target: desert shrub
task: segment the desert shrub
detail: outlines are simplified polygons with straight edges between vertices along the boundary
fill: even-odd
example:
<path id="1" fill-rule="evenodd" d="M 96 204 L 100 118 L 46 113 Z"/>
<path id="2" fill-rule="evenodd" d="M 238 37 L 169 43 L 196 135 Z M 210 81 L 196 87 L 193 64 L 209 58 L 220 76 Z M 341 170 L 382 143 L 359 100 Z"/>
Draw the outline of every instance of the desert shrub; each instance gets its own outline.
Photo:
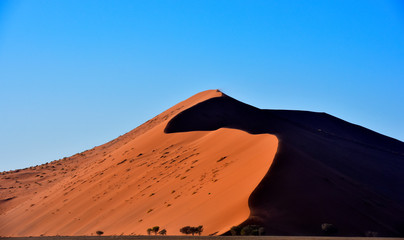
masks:
<path id="1" fill-rule="evenodd" d="M 193 237 L 194 235 L 195 234 L 196 234 L 198 230 L 197 231 L 197 227 L 191 227 L 191 233 Z M 199 233 L 199 235 L 200 235 L 200 234 Z"/>
<path id="2" fill-rule="evenodd" d="M 233 226 L 230 231 L 231 235 L 234 236 L 241 235 L 241 227 L 239 226 Z"/>
<path id="3" fill-rule="evenodd" d="M 153 232 L 152 228 L 148 228 L 147 231 L 148 235 L 152 234 L 150 233 Z"/>
<path id="4" fill-rule="evenodd" d="M 102 231 L 96 231 L 96 233 L 99 237 L 100 236 L 105 233 Z"/>
<path id="5" fill-rule="evenodd" d="M 203 226 L 201 225 L 199 226 L 194 229 L 194 233 L 197 233 L 198 235 L 202 235 L 201 234 L 203 231 Z"/>
<path id="6" fill-rule="evenodd" d="M 194 235 L 195 234 L 201 235 L 201 234 L 203 231 L 203 226 L 201 225 L 197 227 L 186 226 L 180 229 L 180 232 L 187 235 L 190 234 Z"/>
<path id="7" fill-rule="evenodd" d="M 327 223 L 323 223 L 321 226 L 322 232 L 326 235 L 332 235 L 338 232 L 338 230 L 333 224 Z"/>
<path id="8" fill-rule="evenodd" d="M 166 235 L 167 232 L 166 229 L 162 229 L 159 233 L 161 235 Z"/>
<path id="9" fill-rule="evenodd" d="M 265 235 L 265 228 L 263 227 L 259 227 L 258 230 L 258 235 L 261 236 Z"/>
<path id="10" fill-rule="evenodd" d="M 191 227 L 189 226 L 184 226 L 186 227 L 182 227 L 180 230 L 181 233 L 186 234 L 186 235 L 191 234 Z"/>
<path id="11" fill-rule="evenodd" d="M 152 229 L 152 230 L 155 234 L 156 236 L 160 228 L 158 227 L 160 226 L 154 226 Z"/>
<path id="12" fill-rule="evenodd" d="M 241 229 L 240 234 L 244 236 L 255 235 L 253 236 L 263 235 L 265 231 L 264 228 L 258 225 L 248 225 L 246 226 L 245 226 Z"/>

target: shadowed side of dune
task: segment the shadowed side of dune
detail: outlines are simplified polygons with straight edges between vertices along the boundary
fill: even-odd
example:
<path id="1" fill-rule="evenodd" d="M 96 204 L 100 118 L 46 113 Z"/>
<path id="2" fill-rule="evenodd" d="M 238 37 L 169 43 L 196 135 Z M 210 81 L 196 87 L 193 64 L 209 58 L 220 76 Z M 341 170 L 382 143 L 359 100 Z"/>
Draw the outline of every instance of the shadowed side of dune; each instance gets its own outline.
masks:
<path id="1" fill-rule="evenodd" d="M 1 173 L 0 184 L 0 236 L 21 236 L 90 235 L 101 229 L 107 235 L 146 234 L 146 229 L 156 225 L 166 229 L 169 235 L 180 234 L 179 227 L 204 225 L 204 234 L 222 234 L 233 226 L 245 220 L 244 224 L 258 224 L 264 226 L 268 235 L 321 235 L 321 223 L 331 223 L 338 228 L 338 236 L 363 236 L 367 231 L 378 232 L 379 236 L 402 236 L 404 225 L 404 165 L 404 146 L 401 142 L 326 114 L 304 111 L 262 110 L 245 104 L 223 94 L 217 90 L 207 90 L 179 103 L 133 130 L 105 144 L 75 155 L 38 166 Z"/>
<path id="2" fill-rule="evenodd" d="M 180 227 L 202 225 L 204 230 L 202 235 L 223 234 L 230 228 L 246 220 L 250 214 L 248 200 L 252 192 L 266 174 L 274 158 L 278 144 L 277 137 L 269 134 L 254 135 L 235 129 L 223 128 L 213 131 L 197 131 L 169 134 L 164 133 L 167 122 L 179 112 L 207 99 L 214 97 L 221 96 L 221 92 L 213 90 L 200 93 L 176 105 L 128 133 L 106 144 L 68 158 L 42 165 L 1 174 L 0 183 L 0 236 L 89 236 L 100 230 L 106 235 L 130 235 L 147 234 L 147 229 L 154 226 L 159 226 L 167 231 L 167 235 L 180 235 Z"/>
<path id="3" fill-rule="evenodd" d="M 169 122 L 165 129 L 166 133 L 215 130 L 223 127 L 240 129 L 253 134 L 270 133 L 278 136 L 279 146 L 275 159 L 269 171 L 250 197 L 249 202 L 251 213 L 245 224 L 259 224 L 265 226 L 267 234 L 290 235 L 322 235 L 321 223 L 331 223 L 339 229 L 337 235 L 348 236 L 363 236 L 369 231 L 376 232 L 381 236 L 403 236 L 404 232 L 404 158 L 404 143 L 334 117 L 328 114 L 303 111 L 269 110 L 261 110 L 238 101 L 223 94 L 222 97 L 213 98 L 198 104 L 180 113 Z"/>

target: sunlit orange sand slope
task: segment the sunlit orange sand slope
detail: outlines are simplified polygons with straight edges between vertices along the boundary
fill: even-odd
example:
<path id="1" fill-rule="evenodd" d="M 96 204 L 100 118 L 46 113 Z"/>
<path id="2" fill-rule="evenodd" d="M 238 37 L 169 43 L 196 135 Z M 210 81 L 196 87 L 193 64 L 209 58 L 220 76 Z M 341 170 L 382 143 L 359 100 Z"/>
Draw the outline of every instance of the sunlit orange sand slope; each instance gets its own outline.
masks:
<path id="1" fill-rule="evenodd" d="M 278 141 L 274 135 L 266 134 L 253 135 L 240 130 L 224 128 L 212 131 L 201 131 L 178 133 L 163 133 L 168 121 L 179 112 L 209 98 L 221 96 L 219 91 L 205 91 L 177 105 L 129 133 L 109 143 L 69 158 L 43 165 L 9 173 L 3 173 L 1 181 L 1 196 L 0 235 L 7 236 L 70 235 L 90 235 L 101 229 L 106 234 L 146 234 L 146 229 L 156 225 L 166 229 L 168 234 L 180 234 L 179 229 L 187 225 L 195 226 L 204 225 L 204 234 L 221 234 L 246 220 L 249 215 L 248 198 L 268 171 L 276 152 Z"/>
<path id="2" fill-rule="evenodd" d="M 332 224 L 337 231 L 333 234 L 341 236 L 364 236 L 369 232 L 384 236 L 404 237 L 404 143 L 324 113 L 286 110 L 262 110 L 238 101 L 215 90 L 200 93 L 180 103 L 130 132 L 106 144 L 62 160 L 18 171 L 3 173 L 0 177 L 0 236 L 61 235 L 92 235 L 99 229 L 109 235 L 132 234 L 146 234 L 146 229 L 157 225 L 167 229 L 169 235 L 180 234 L 179 229 L 184 226 L 204 226 L 204 235 L 225 233 L 234 225 L 256 224 L 264 227 L 267 235 L 322 235 L 321 224 L 326 223 Z"/>

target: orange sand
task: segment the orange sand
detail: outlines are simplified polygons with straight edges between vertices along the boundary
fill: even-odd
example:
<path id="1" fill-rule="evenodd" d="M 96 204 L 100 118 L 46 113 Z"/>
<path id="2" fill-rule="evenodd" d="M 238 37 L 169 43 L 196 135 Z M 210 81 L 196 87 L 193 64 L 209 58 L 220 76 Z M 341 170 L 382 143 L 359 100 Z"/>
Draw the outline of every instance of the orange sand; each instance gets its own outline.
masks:
<path id="1" fill-rule="evenodd" d="M 146 229 L 157 225 L 166 229 L 168 235 L 178 235 L 180 228 L 187 225 L 193 226 L 204 225 L 203 235 L 223 233 L 246 220 L 250 214 L 248 200 L 251 194 L 268 171 L 277 150 L 278 140 L 274 135 L 266 134 L 252 135 L 240 130 L 222 128 L 215 131 L 203 131 L 165 134 L 164 129 L 170 119 L 180 112 L 202 101 L 223 95 L 220 91 L 210 90 L 198 94 L 185 101 L 178 104 L 130 132 L 110 142 L 80 154 L 44 165 L 28 168 L 23 170 L 3 173 L 0 177 L 0 236 L 75 235 L 92 235 L 98 230 L 104 231 L 106 235 L 135 234 L 146 234 Z"/>

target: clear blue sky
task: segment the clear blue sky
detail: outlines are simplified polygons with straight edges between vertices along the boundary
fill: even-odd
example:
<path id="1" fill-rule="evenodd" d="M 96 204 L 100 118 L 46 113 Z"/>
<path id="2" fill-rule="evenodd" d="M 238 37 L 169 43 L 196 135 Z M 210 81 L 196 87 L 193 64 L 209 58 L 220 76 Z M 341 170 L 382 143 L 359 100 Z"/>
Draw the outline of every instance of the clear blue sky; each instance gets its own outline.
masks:
<path id="1" fill-rule="evenodd" d="M 219 88 L 229 95 L 257 107 L 269 109 L 295 109 L 325 112 L 400 140 L 404 142 L 404 2 L 399 0 L 377 0 L 260 1 L 214 0 L 154 1 L 150 0 L 134 1 L 82 1 L 66 0 L 32 1 L 4 0 L 0 2 L 0 171 L 36 165 L 71 155 L 104 143 L 127 132 L 166 109 L 200 91 Z"/>

